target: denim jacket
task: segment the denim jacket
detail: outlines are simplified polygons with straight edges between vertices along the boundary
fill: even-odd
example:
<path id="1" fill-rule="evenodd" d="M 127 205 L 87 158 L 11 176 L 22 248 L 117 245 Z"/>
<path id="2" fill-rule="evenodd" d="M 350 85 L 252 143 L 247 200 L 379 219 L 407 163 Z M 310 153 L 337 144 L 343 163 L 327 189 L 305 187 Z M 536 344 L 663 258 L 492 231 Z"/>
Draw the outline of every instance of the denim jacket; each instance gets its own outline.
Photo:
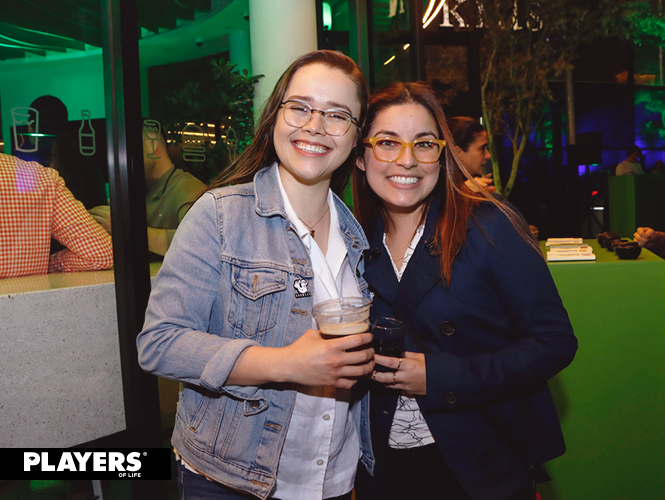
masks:
<path id="1" fill-rule="evenodd" d="M 294 384 L 271 384 L 260 386 L 229 386 L 226 381 L 239 355 L 249 346 L 283 347 L 292 343 L 311 327 L 312 299 L 294 288 L 296 280 L 307 280 L 311 291 L 314 277 L 308 252 L 286 216 L 273 166 L 257 173 L 253 183 L 215 189 L 202 196 L 182 221 L 158 275 L 149 301 L 144 327 L 137 340 L 140 364 L 147 372 L 183 382 L 172 441 L 175 448 L 187 463 L 210 479 L 263 498 L 267 497 L 275 484 L 278 462 L 296 399 Z M 359 224 L 339 198 L 335 197 L 341 231 L 345 237 L 349 261 L 355 270 L 362 293 L 368 297 L 368 285 L 362 277 L 364 266 L 362 255 L 368 244 Z M 356 421 L 361 445 L 361 460 L 371 473 L 374 464 L 368 425 L 368 395 L 355 393 L 350 408 Z"/>

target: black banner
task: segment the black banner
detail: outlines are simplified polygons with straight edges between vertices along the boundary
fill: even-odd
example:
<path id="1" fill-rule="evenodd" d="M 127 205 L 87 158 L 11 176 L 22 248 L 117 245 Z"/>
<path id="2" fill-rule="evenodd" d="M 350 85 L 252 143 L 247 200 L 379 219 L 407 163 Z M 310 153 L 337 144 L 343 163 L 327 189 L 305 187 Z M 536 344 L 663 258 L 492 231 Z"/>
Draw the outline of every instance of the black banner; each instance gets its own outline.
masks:
<path id="1" fill-rule="evenodd" d="M 1 450 L 6 464 L 1 468 L 0 479 L 10 480 L 33 479 L 47 480 L 52 479 L 64 479 L 69 480 L 94 479 L 163 480 L 169 480 L 171 476 L 171 450 L 167 448 L 147 449 L 39 449 L 14 448 Z"/>

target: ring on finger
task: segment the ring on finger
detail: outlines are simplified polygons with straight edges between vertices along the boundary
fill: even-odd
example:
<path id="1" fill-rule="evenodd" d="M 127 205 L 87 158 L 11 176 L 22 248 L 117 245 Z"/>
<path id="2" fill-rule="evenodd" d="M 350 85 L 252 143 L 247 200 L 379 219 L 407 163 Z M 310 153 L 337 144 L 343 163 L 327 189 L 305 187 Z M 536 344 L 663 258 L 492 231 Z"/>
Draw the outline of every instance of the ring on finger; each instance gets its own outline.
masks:
<path id="1" fill-rule="evenodd" d="M 396 378 L 396 373 L 393 373 L 393 378 L 390 384 L 391 385 L 395 385 L 397 381 Z"/>
<path id="2" fill-rule="evenodd" d="M 400 367 L 401 367 L 402 359 L 403 358 L 399 358 L 398 363 L 397 371 L 399 371 Z"/>

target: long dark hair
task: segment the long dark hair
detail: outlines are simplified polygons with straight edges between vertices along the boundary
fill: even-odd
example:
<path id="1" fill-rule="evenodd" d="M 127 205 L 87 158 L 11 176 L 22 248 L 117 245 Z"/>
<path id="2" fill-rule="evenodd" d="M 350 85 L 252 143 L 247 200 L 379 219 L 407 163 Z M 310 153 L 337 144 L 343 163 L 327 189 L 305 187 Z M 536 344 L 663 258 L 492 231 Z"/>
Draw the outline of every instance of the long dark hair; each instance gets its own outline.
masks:
<path id="1" fill-rule="evenodd" d="M 321 64 L 334 69 L 339 69 L 351 79 L 356 86 L 361 111 L 358 120 L 361 126 L 365 119 L 369 95 L 365 78 L 354 61 L 347 56 L 339 52 L 327 50 L 318 50 L 303 55 L 290 65 L 278 81 L 264 108 L 256 128 L 254 137 L 251 143 L 235 161 L 221 172 L 212 182 L 208 188 L 212 189 L 222 186 L 251 182 L 256 173 L 263 168 L 271 165 L 278 160 L 273 141 L 273 135 L 279 110 L 288 86 L 296 72 L 303 67 L 315 64 Z M 348 182 L 355 165 L 355 152 L 358 148 L 354 148 L 349 158 L 333 173 L 330 187 L 336 194 L 340 194 Z M 354 132 L 350 131 L 346 133 L 357 133 L 357 143 L 361 137 L 359 129 Z"/>
<path id="2" fill-rule="evenodd" d="M 440 270 L 442 280 L 445 286 L 449 285 L 455 257 L 465 242 L 469 216 L 473 217 L 473 209 L 484 201 L 491 202 L 503 212 L 523 239 L 536 251 L 540 252 L 538 245 L 524 219 L 509 205 L 496 199 L 484 190 L 473 192 L 464 186 L 464 181 L 473 177 L 453 152 L 453 148 L 446 146 L 440 160 L 441 170 L 437 184 L 424 203 L 423 222 L 431 200 L 437 194 L 441 199 L 436 225 L 435 241 L 441 247 Z M 440 138 L 445 139 L 449 145 L 454 143 L 442 109 L 432 89 L 425 83 L 403 83 L 399 82 L 389 85 L 371 96 L 366 122 L 363 127 L 363 137 L 367 136 L 376 118 L 384 110 L 395 105 L 414 104 L 424 107 L 435 120 Z M 382 217 L 386 230 L 390 231 L 389 222 L 383 201 L 372 191 L 367 181 L 366 173 L 357 167 L 353 174 L 354 208 L 359 221 L 368 235 L 373 232 L 379 217 Z M 365 146 L 361 143 L 356 154 L 360 161 L 364 161 Z"/>
<path id="3" fill-rule="evenodd" d="M 449 118 L 448 123 L 452 136 L 456 145 L 460 147 L 464 152 L 468 152 L 469 148 L 475 141 L 479 135 L 486 131 L 482 124 L 477 120 L 473 118 L 465 116 L 458 116 Z"/>

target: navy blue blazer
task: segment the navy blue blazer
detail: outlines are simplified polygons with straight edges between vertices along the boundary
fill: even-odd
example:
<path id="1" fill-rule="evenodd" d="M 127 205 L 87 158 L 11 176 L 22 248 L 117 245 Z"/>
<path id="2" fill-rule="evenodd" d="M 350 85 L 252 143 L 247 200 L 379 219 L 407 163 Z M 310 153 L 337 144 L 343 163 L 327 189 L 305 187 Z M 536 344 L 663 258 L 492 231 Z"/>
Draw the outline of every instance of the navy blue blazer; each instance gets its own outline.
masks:
<path id="1" fill-rule="evenodd" d="M 374 296 L 371 316 L 397 317 L 408 324 L 407 351 L 424 352 L 426 362 L 427 396 L 417 396 L 418 404 L 444 458 L 460 483 L 473 499 L 503 500 L 530 484 L 529 468 L 564 454 L 565 445 L 547 380 L 572 362 L 578 343 L 544 259 L 524 242 L 504 214 L 490 202 L 483 202 L 469 219 L 466 242 L 455 258 L 449 289 L 442 285 L 439 268 L 440 249 L 433 243 L 438 204 L 435 199 L 427 216 L 425 231 L 399 283 L 396 278 L 389 256 L 382 242 L 384 226 L 380 221 L 366 252 L 365 278 Z M 376 478 L 386 472 L 382 462 L 388 443 L 389 432 L 399 391 L 386 389 L 378 383 L 373 383 L 370 397 L 372 442 L 377 463 Z"/>

